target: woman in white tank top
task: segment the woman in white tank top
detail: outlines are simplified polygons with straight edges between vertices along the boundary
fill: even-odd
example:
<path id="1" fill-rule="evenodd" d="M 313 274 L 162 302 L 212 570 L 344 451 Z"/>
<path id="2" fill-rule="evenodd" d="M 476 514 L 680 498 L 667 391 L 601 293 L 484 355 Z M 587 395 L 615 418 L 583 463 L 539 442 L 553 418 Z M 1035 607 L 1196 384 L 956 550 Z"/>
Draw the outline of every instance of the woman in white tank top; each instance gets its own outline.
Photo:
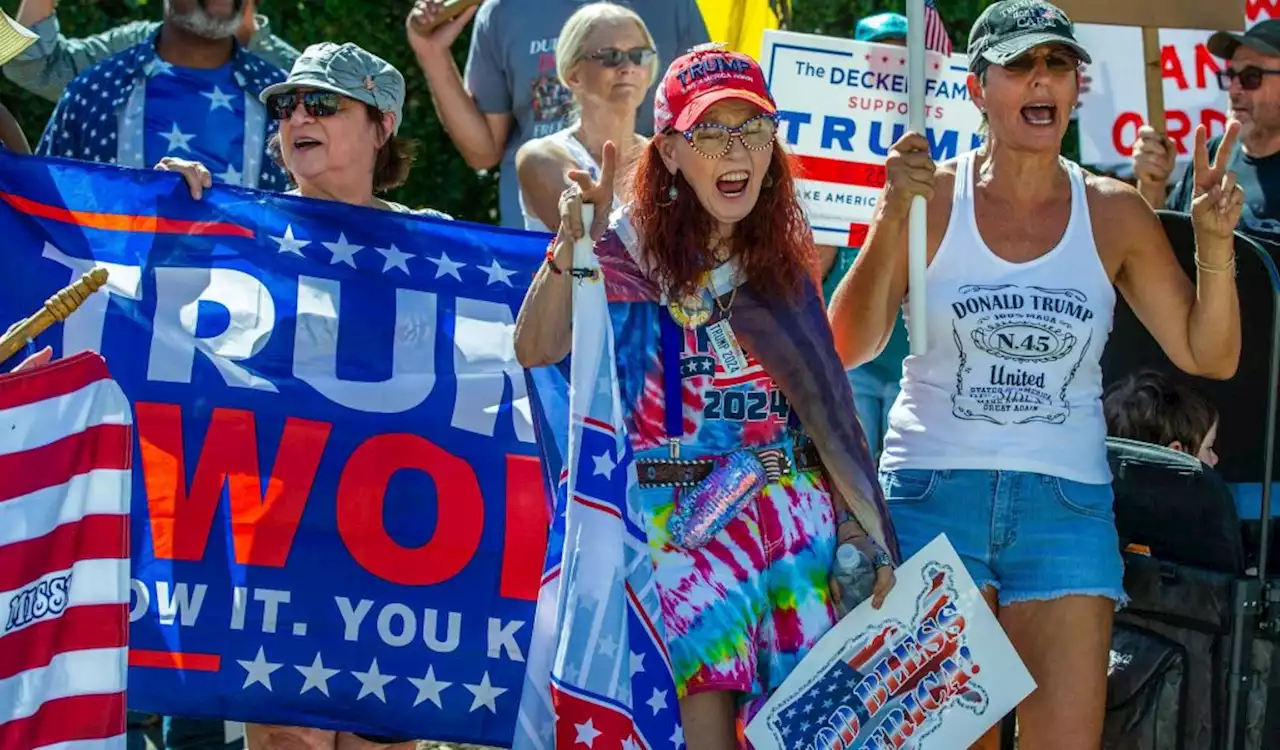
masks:
<path id="1" fill-rule="evenodd" d="M 1117 181 L 1094 176 L 1059 157 L 1060 144 L 1079 96 L 1079 63 L 1090 61 L 1063 12 L 1042 0 L 1000 0 L 986 9 L 973 28 L 969 42 L 969 95 L 988 121 L 988 140 L 976 151 L 935 166 L 926 139 L 909 133 L 896 144 L 887 162 L 888 179 L 866 247 L 834 295 L 831 316 L 836 344 L 846 367 L 857 366 L 879 354 L 907 292 L 907 216 L 914 195 L 928 199 L 927 353 L 905 359 L 901 393 L 892 410 L 881 463 L 881 480 L 905 558 L 944 532 L 985 595 L 1039 687 L 1018 707 L 1020 746 L 1029 750 L 1097 750 L 1102 732 L 1112 616 L 1125 600 L 1105 445 L 1100 356 L 1110 332 L 1117 288 L 1176 365 L 1189 373 L 1216 379 L 1233 375 L 1241 346 L 1232 233 L 1243 199 L 1223 160 L 1209 164 L 1203 128 L 1197 135 L 1195 222 L 1198 272 L 1194 285 L 1177 263 L 1158 219 L 1135 190 Z M 998 746 L 998 727 L 978 745 Z M 1223 142 L 1234 142 L 1234 124 Z"/>
<path id="2" fill-rule="evenodd" d="M 584 171 L 596 180 L 604 142 L 613 142 L 619 149 L 614 208 L 631 200 L 631 191 L 627 183 L 633 163 L 648 141 L 635 132 L 636 116 L 659 72 L 654 40 L 639 16 L 629 8 L 606 2 L 586 4 L 566 20 L 556 46 L 557 73 L 563 85 L 572 91 L 578 111 L 578 120 L 563 130 L 528 141 L 516 153 L 516 168 L 520 188 L 519 199 L 527 230 L 557 232 L 559 223 L 559 198 L 570 185 L 569 171 Z"/>

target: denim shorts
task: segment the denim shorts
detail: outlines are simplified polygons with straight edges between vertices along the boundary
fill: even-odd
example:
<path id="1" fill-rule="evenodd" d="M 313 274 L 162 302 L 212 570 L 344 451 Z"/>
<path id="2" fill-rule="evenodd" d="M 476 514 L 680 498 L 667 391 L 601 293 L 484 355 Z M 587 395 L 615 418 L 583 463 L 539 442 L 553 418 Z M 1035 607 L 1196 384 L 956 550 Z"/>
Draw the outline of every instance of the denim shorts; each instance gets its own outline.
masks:
<path id="1" fill-rule="evenodd" d="M 1114 600 L 1118 610 L 1127 600 L 1123 587 L 1123 565 L 1113 510 L 1113 494 L 1110 484 L 1088 484 L 1041 474 L 1011 471 L 902 469 L 881 472 L 880 479 L 905 560 L 944 532 L 978 586 L 998 589 L 1000 605 L 1037 600 L 1051 600 L 1071 595 L 1101 596 Z"/>

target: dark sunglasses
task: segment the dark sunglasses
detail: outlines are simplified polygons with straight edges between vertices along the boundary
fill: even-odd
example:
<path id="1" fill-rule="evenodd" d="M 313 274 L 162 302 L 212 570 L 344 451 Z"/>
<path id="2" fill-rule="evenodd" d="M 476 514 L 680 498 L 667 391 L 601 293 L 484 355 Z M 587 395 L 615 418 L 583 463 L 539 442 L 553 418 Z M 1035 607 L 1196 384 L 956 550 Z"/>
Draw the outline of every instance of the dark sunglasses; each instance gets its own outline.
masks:
<path id="1" fill-rule="evenodd" d="M 729 153 L 734 135 L 739 137 L 746 149 L 753 150 L 765 150 L 773 145 L 778 126 L 778 119 L 774 114 L 760 114 L 735 127 L 731 127 L 717 123 L 700 123 L 685 131 L 675 131 L 681 133 L 694 149 L 704 156 L 714 159 Z"/>
<path id="2" fill-rule="evenodd" d="M 592 54 L 586 55 L 585 59 L 599 62 L 603 67 L 614 68 L 622 66 L 626 60 L 635 66 L 648 66 L 655 55 L 655 50 L 645 47 L 638 47 L 627 50 L 623 50 L 616 48 L 604 48 Z"/>
<path id="3" fill-rule="evenodd" d="M 1263 69 L 1253 66 L 1249 66 L 1239 71 L 1229 67 L 1217 74 L 1219 85 L 1222 90 L 1229 90 L 1233 80 L 1238 78 L 1242 89 L 1249 91 L 1258 90 L 1261 86 L 1265 75 L 1280 75 L 1280 70 Z"/>
<path id="4" fill-rule="evenodd" d="M 326 117 L 334 115 L 339 111 L 340 103 L 340 95 L 332 92 L 322 91 L 310 91 L 304 92 L 292 91 L 269 96 L 266 101 L 266 106 L 269 117 L 273 120 L 285 120 L 290 118 L 300 102 L 307 113 L 313 117 Z"/>
<path id="5" fill-rule="evenodd" d="M 1038 60 L 1043 59 L 1047 71 L 1051 74 L 1060 75 L 1078 71 L 1081 61 L 1075 56 L 1065 52 L 1053 52 L 1041 57 L 1030 53 L 1022 55 L 1001 66 L 1008 72 L 1016 74 L 1026 74 L 1032 72 L 1035 68 Z"/>

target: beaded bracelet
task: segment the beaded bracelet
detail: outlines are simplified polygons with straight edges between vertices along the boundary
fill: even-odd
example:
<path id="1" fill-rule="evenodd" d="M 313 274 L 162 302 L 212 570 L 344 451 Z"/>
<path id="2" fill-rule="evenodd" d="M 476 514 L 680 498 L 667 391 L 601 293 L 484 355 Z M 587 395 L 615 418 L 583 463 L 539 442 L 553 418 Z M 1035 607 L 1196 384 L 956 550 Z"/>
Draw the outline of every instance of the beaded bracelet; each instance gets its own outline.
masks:
<path id="1" fill-rule="evenodd" d="M 565 270 L 556 265 L 555 260 L 555 254 L 553 249 L 548 249 L 545 258 L 545 263 L 554 275 L 563 275 L 568 274 L 574 278 L 596 280 L 599 275 L 599 270 L 591 268 L 572 268 Z"/>

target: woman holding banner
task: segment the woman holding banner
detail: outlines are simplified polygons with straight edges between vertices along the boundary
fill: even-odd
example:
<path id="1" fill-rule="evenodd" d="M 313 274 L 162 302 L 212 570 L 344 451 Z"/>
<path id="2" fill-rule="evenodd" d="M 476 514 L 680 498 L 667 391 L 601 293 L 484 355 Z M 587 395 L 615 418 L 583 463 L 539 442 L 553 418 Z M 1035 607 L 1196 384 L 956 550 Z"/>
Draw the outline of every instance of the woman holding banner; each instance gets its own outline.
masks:
<path id="1" fill-rule="evenodd" d="M 309 46 L 295 64 L 287 80 L 263 90 L 261 97 L 270 116 L 279 122 L 279 131 L 269 144 L 301 196 L 401 212 L 417 213 L 448 219 L 444 214 L 428 209 L 413 211 L 399 204 L 378 198 L 374 193 L 404 184 L 412 163 L 412 144 L 395 135 L 402 121 L 405 87 L 403 75 L 387 62 L 353 44 L 325 43 Z M 246 745 L 253 750 L 336 750 L 415 750 L 415 740 L 299 727 L 247 724 Z M 180 173 L 187 182 L 193 198 L 198 199 L 213 185 L 208 168 L 196 162 L 166 157 L 156 168 Z"/>
<path id="2" fill-rule="evenodd" d="M 634 201 L 618 213 L 611 229 L 604 209 L 584 228 L 580 205 L 611 206 L 617 158 L 613 144 L 605 144 L 599 181 L 580 170 L 570 174 L 575 184 L 561 197 L 560 231 L 519 312 L 515 337 L 517 358 L 528 368 L 558 363 L 570 354 L 574 240 L 589 232 L 601 261 L 613 327 L 624 418 L 637 461 L 645 526 L 660 592 L 686 747 L 711 750 L 738 748 L 735 719 L 750 717 L 837 620 L 829 581 L 837 542 L 855 544 L 875 567 L 874 603 L 877 607 L 892 585 L 895 536 L 882 505 L 865 440 L 855 421 L 835 417 L 853 413 L 851 394 L 833 347 L 813 274 L 814 250 L 785 152 L 776 139 L 776 107 L 758 65 L 748 57 L 708 45 L 673 61 L 657 91 L 654 139 L 638 159 Z"/>
<path id="3" fill-rule="evenodd" d="M 572 92 L 579 117 L 572 125 L 551 135 L 527 142 L 516 153 L 516 166 L 520 187 L 520 202 L 526 230 L 555 232 L 559 225 L 559 197 L 571 184 L 567 174 L 570 169 L 584 170 L 598 180 L 603 143 L 612 141 L 621 152 L 614 190 L 614 207 L 631 199 L 629 179 L 635 162 L 649 141 L 635 132 L 636 117 L 659 73 L 655 43 L 645 24 L 633 10 L 608 2 L 594 2 L 583 6 L 566 21 L 558 38 L 556 56 L 559 79 Z"/>
<path id="4" fill-rule="evenodd" d="M 1194 286 L 1179 267 L 1159 221 L 1135 190 L 1113 179 L 1094 177 L 1058 154 L 1079 93 L 1079 64 L 1090 60 L 1061 10 L 1040 0 L 1002 0 L 988 7 L 973 27 L 969 43 L 969 95 L 984 115 L 989 136 L 982 148 L 935 166 L 925 137 L 909 133 L 896 144 L 887 163 L 887 182 L 866 247 L 835 295 L 831 315 L 838 350 L 846 366 L 868 361 L 882 347 L 908 289 L 908 211 L 915 195 L 928 199 L 928 216 L 927 353 L 906 358 L 901 392 L 891 412 L 880 478 L 907 556 L 945 531 L 1039 686 L 1018 709 L 1020 744 L 1026 748 L 1097 749 L 1103 723 L 1112 613 L 1126 601 L 1105 443 L 1100 357 L 1110 331 L 1117 288 L 1177 366 L 1200 377 L 1228 378 L 1238 365 L 1240 330 L 1232 234 L 1243 200 L 1223 157 L 1210 164 L 1203 127 L 1197 132 L 1194 209 L 1198 273 Z M 1231 127 L 1222 152 L 1227 154 L 1239 128 Z"/>

